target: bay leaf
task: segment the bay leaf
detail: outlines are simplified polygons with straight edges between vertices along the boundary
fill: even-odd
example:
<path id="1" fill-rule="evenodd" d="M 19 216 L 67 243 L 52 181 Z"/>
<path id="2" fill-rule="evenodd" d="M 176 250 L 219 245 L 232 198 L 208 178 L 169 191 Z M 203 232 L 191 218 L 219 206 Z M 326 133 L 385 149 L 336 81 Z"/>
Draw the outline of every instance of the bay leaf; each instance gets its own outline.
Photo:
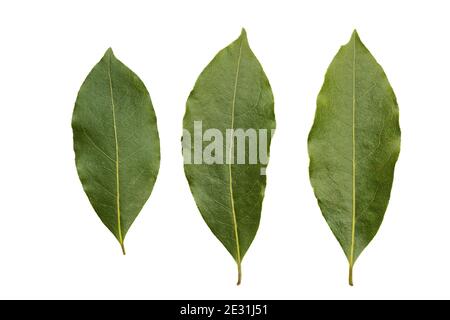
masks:
<path id="1" fill-rule="evenodd" d="M 317 108 L 314 123 L 309 135 L 308 144 L 310 159 L 310 180 L 323 215 L 341 246 L 349 262 L 349 284 L 353 286 L 353 266 L 358 257 L 375 236 L 382 222 L 389 200 L 394 174 L 394 168 L 399 155 L 400 143 L 399 111 L 395 95 L 382 68 L 361 41 L 355 30 L 350 41 L 340 49 L 328 69 L 323 86 L 317 98 Z"/>
<path id="2" fill-rule="evenodd" d="M 274 103 L 271 87 L 262 67 L 249 46 L 246 31 L 242 30 L 240 37 L 217 54 L 200 75 L 188 99 L 183 124 L 184 132 L 183 137 L 184 169 L 192 193 L 201 214 L 207 225 L 236 261 L 238 269 L 238 286 L 242 281 L 241 263 L 255 236 L 259 225 L 266 183 L 265 168 L 267 164 L 272 132 L 275 128 Z M 259 136 L 256 145 L 251 143 L 249 137 L 245 147 L 245 162 L 239 155 L 238 132 L 255 133 Z M 266 144 L 262 143 L 261 135 L 266 134 Z M 212 160 L 204 157 L 211 150 Z M 267 154 L 267 159 L 261 158 L 260 152 Z M 255 162 L 255 151 L 260 154 Z M 202 125 L 199 131 L 195 123 Z"/>
<path id="3" fill-rule="evenodd" d="M 130 227 L 138 215 L 151 193 L 159 170 L 160 150 L 156 118 L 148 91 L 139 77 L 115 57 L 112 50 L 108 49 L 99 63 L 93 68 L 80 88 L 73 113 L 72 124 L 76 165 L 79 177 L 90 202 L 103 223 L 116 237 L 125 255 L 124 239 Z"/>

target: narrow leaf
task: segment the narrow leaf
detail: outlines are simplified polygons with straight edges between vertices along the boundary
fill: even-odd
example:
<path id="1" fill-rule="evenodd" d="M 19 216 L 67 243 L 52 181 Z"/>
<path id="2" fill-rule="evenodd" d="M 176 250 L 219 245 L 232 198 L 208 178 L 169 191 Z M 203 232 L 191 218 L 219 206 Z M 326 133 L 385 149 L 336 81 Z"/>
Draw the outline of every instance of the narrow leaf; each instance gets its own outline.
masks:
<path id="1" fill-rule="evenodd" d="M 129 69 L 115 57 L 110 48 L 101 60 L 90 72 L 79 91 L 73 114 L 72 123 L 77 170 L 84 189 L 94 209 L 102 221 L 118 240 L 125 255 L 124 241 L 126 234 L 151 193 L 158 173 L 160 160 L 159 141 L 156 118 L 148 91 L 140 79 Z"/>
<path id="2" fill-rule="evenodd" d="M 275 127 L 274 104 L 270 84 L 260 64 L 250 48 L 245 29 L 239 38 L 217 54 L 200 75 L 188 99 L 184 119 L 183 150 L 185 162 L 185 173 L 198 208 L 208 226 L 233 257 L 238 265 L 238 285 L 241 281 L 241 263 L 255 236 L 259 225 L 263 199 L 266 183 L 265 168 L 267 164 L 272 132 Z"/>
<path id="3" fill-rule="evenodd" d="M 309 136 L 308 144 L 310 159 L 310 179 L 322 213 L 349 260 L 349 284 L 353 285 L 353 267 L 357 258 L 374 237 L 382 222 L 389 200 L 394 173 L 394 169 L 400 150 L 399 112 L 395 95 L 382 68 L 363 44 L 355 30 L 348 44 L 340 49 L 328 69 L 323 86 L 318 96 L 315 120 Z"/>

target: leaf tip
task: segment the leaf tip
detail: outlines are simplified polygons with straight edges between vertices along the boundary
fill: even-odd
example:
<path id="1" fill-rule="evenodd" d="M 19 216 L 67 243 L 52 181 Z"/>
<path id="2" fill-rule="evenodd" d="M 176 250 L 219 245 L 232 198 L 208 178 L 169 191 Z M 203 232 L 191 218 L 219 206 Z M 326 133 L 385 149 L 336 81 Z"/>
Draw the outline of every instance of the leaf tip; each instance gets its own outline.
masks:
<path id="1" fill-rule="evenodd" d="M 242 28 L 241 31 L 240 37 L 244 39 L 247 39 L 247 33 L 245 28 Z"/>
<path id="2" fill-rule="evenodd" d="M 356 28 L 355 28 L 352 33 L 352 39 L 359 40 L 360 38 Z"/>
<path id="3" fill-rule="evenodd" d="M 112 48 L 110 47 L 106 50 L 105 55 L 106 56 L 114 56 L 114 53 Z"/>

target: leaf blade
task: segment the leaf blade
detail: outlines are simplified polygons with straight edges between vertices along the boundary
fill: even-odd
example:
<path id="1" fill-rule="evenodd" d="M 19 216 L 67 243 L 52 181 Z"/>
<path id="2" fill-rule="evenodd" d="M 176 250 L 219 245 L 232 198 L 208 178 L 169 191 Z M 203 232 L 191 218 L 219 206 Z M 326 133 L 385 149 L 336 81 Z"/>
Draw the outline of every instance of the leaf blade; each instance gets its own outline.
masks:
<path id="1" fill-rule="evenodd" d="M 102 59 L 91 71 L 81 87 L 76 100 L 72 121 L 77 171 L 84 189 L 97 215 L 118 240 L 125 255 L 124 240 L 127 232 L 150 195 L 156 179 L 159 168 L 159 139 L 155 115 L 149 94 L 141 80 L 128 68 L 115 57 L 111 49 L 108 49 Z"/>
<path id="2" fill-rule="evenodd" d="M 269 82 L 261 66 L 249 46 L 245 30 L 243 30 L 240 37 L 227 47 L 220 51 L 200 75 L 188 99 L 182 127 L 190 133 L 195 133 L 194 121 L 202 121 L 202 130 L 215 130 L 223 139 L 229 141 L 239 129 L 259 128 L 274 129 L 276 124 L 273 109 L 273 97 Z M 216 151 L 227 159 L 222 163 L 208 164 L 184 164 L 185 172 L 190 188 L 200 212 L 210 229 L 236 261 L 238 269 L 238 285 L 241 281 L 241 262 L 254 238 L 258 229 L 266 179 L 260 175 L 262 164 L 238 164 L 231 161 L 235 152 L 234 143 L 230 143 Z M 187 145 L 187 139 L 183 138 L 183 153 L 187 150 L 195 154 L 195 143 Z M 252 203 L 242 196 L 246 192 Z M 209 145 L 200 141 L 202 149 Z M 266 146 L 270 147 L 271 135 Z"/>
<path id="3" fill-rule="evenodd" d="M 398 118 L 398 107 L 395 95 L 382 68 L 364 45 L 355 30 L 348 44 L 341 48 L 328 69 L 323 86 L 317 100 L 317 108 L 315 120 L 308 139 L 308 146 L 310 158 L 310 179 L 322 213 L 349 260 L 349 283 L 353 285 L 353 265 L 361 253 L 374 237 L 380 227 L 389 200 L 395 165 L 400 149 L 400 130 Z"/>

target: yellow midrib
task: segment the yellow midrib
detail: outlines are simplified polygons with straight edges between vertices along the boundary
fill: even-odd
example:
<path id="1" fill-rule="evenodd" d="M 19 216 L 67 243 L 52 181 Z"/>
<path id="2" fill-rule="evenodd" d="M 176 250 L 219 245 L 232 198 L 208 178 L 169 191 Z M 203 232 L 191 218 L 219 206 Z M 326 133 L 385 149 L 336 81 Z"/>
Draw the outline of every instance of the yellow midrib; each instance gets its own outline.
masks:
<path id="1" fill-rule="evenodd" d="M 112 80 L 111 73 L 111 52 L 109 58 L 108 69 L 108 73 L 110 89 L 111 104 L 112 108 L 113 122 L 114 133 L 115 143 L 115 164 L 116 168 L 115 172 L 116 178 L 115 176 L 116 184 L 116 197 L 117 217 L 117 221 L 119 241 L 123 252 L 125 255 L 125 251 L 123 241 L 121 217 L 120 204 L 120 186 L 119 163 L 119 148 L 117 130 L 115 105 L 114 101 Z"/>
<path id="2" fill-rule="evenodd" d="M 241 37 L 240 44 L 236 72 L 232 105 L 231 115 L 230 138 L 230 144 L 228 157 L 229 179 L 229 189 L 231 206 L 233 223 L 235 240 L 236 242 L 236 250 L 238 269 L 238 285 L 240 284 L 241 278 L 241 257 L 239 239 L 237 221 L 234 203 L 233 192 L 232 166 L 231 161 L 233 152 L 234 118 L 235 108 L 238 82 L 242 51 L 242 45 L 243 41 Z"/>
<path id="3" fill-rule="evenodd" d="M 356 123 L 355 119 L 356 111 L 356 55 L 356 33 L 353 36 L 353 69 L 352 102 L 352 233 L 351 237 L 350 260 L 350 272 L 349 279 L 350 285 L 353 285 L 352 280 L 352 269 L 354 262 L 355 237 L 356 217 L 356 142 L 355 127 Z"/>

